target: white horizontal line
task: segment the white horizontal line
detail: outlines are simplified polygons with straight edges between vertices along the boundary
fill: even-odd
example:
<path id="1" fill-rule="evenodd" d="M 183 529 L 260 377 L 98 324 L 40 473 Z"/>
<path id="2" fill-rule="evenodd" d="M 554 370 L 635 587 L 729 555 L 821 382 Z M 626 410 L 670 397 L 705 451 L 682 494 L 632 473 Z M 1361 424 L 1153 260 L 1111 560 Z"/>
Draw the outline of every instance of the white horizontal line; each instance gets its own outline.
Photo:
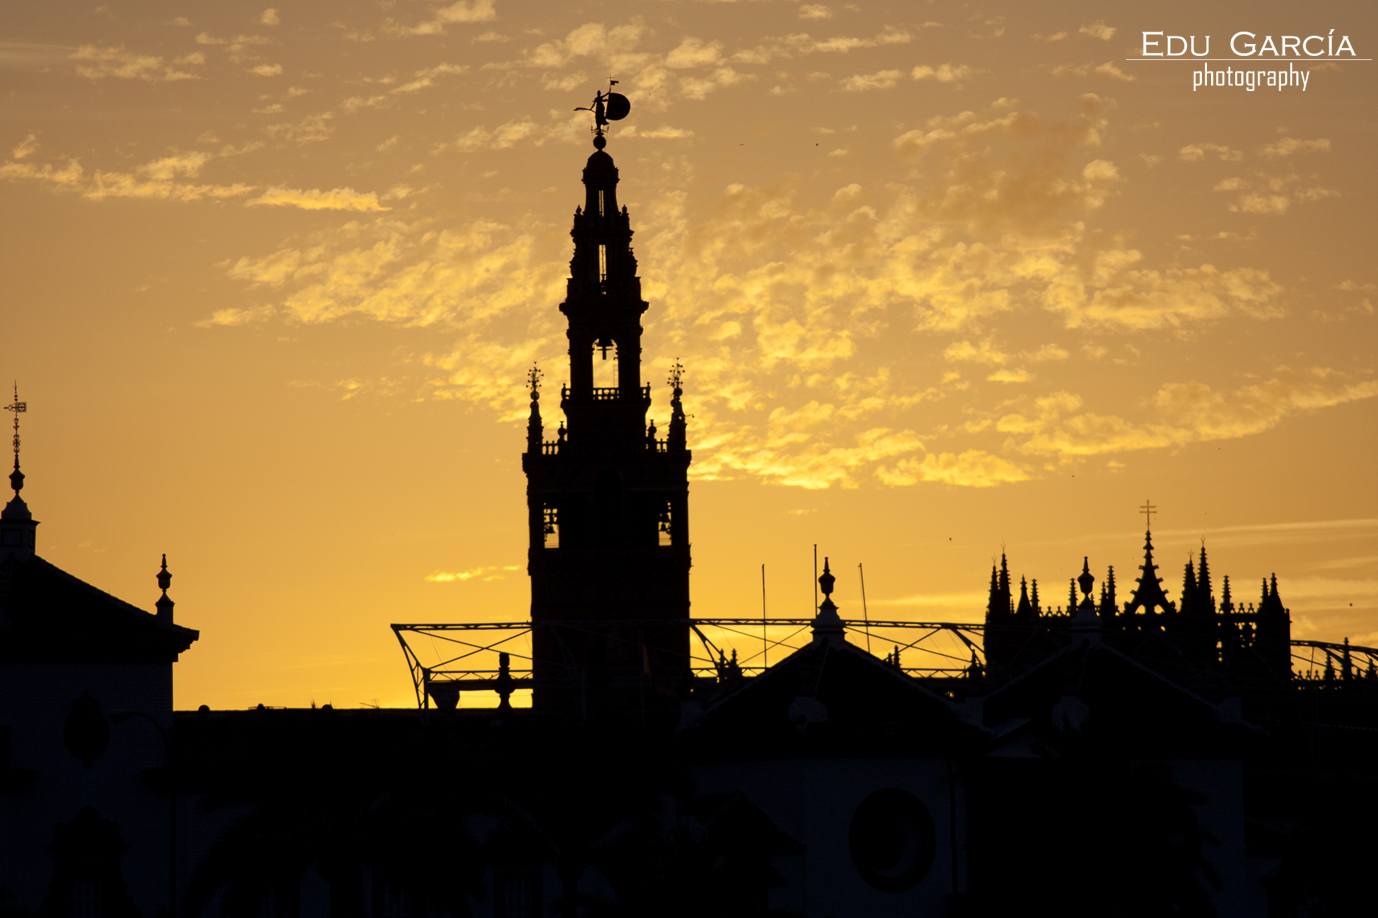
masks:
<path id="1" fill-rule="evenodd" d="M 1122 59 L 1126 61 L 1179 61 L 1192 62 L 1207 61 L 1216 62 L 1283 63 L 1315 63 L 1337 61 L 1370 61 L 1374 59 L 1342 58 L 1235 58 L 1219 59 L 1192 57 L 1141 57 L 1141 58 Z"/>

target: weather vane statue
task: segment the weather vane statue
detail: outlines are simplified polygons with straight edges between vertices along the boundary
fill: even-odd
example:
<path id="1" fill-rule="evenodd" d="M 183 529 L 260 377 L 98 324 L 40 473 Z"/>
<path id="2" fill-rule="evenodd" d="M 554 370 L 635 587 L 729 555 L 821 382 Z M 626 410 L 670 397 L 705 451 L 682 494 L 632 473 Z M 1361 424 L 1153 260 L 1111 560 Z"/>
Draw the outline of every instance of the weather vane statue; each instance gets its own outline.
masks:
<path id="1" fill-rule="evenodd" d="M 594 146 L 601 151 L 606 146 L 605 129 L 611 121 L 619 121 L 626 117 L 630 110 L 630 102 L 624 95 L 612 91 L 612 87 L 620 81 L 610 79 L 608 91 L 598 93 L 588 107 L 576 107 L 574 111 L 591 111 L 595 116 L 594 139 Z"/>

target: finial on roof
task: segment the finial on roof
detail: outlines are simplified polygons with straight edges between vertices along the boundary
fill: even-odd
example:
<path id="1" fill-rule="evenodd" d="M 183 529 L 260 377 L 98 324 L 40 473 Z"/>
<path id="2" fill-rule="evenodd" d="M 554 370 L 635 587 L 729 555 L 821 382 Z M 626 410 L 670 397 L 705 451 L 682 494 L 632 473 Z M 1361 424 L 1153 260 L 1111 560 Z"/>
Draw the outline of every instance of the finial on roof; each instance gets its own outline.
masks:
<path id="1" fill-rule="evenodd" d="M 20 468 L 19 456 L 20 452 L 19 414 L 27 412 L 27 403 L 19 400 L 17 392 L 17 380 L 14 384 L 14 401 L 3 408 L 13 413 L 13 438 L 14 466 L 10 478 L 11 485 L 17 497 L 23 486 L 24 476 Z"/>
<path id="2" fill-rule="evenodd" d="M 1146 531 L 1151 531 L 1151 515 L 1157 508 L 1152 505 L 1150 500 L 1146 500 L 1145 504 L 1140 508 L 1139 512 L 1144 513 L 1146 517 Z"/>
<path id="3" fill-rule="evenodd" d="M 174 603 L 167 595 L 167 591 L 170 587 L 172 576 L 167 567 L 166 553 L 162 557 L 161 569 L 157 575 L 157 583 L 163 594 L 155 604 L 158 619 L 172 624 Z"/>
<path id="4" fill-rule="evenodd" d="M 1077 579 L 1078 584 L 1084 596 L 1089 598 L 1095 579 L 1089 572 L 1089 557 L 1084 555 L 1083 570 Z"/>
<path id="5" fill-rule="evenodd" d="M 829 559 L 825 557 L 824 573 L 818 577 L 819 586 L 824 595 L 824 599 L 820 604 L 812 628 L 815 641 L 828 640 L 835 644 L 844 641 L 845 626 L 838 613 L 837 607 L 831 598 L 836 579 L 830 572 Z"/>
<path id="6" fill-rule="evenodd" d="M 830 573 L 829 560 L 825 555 L 825 565 L 823 574 L 819 578 L 820 588 L 825 597 L 825 601 L 829 599 L 833 590 L 836 578 Z"/>

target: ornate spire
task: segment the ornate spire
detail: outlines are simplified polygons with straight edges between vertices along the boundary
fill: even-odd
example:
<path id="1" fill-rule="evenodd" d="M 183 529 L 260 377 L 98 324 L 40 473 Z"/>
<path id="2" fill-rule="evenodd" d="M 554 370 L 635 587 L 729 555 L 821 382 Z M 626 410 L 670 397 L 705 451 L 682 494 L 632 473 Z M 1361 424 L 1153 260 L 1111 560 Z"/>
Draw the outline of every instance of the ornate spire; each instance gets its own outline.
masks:
<path id="1" fill-rule="evenodd" d="M 1141 573 L 1132 597 L 1125 610 L 1125 614 L 1131 614 L 1142 609 L 1146 614 L 1176 611 L 1163 592 L 1161 582 L 1156 573 L 1157 567 L 1152 558 L 1151 530 L 1146 529 L 1144 550 L 1145 556 L 1141 568 Z"/>
<path id="2" fill-rule="evenodd" d="M 1001 556 L 999 585 L 1005 603 L 1004 610 L 1007 613 L 1012 611 L 1011 588 L 1011 581 L 1005 552 L 1002 550 Z"/>
<path id="3" fill-rule="evenodd" d="M 1117 602 L 1115 578 L 1113 564 L 1108 569 L 1107 577 L 1103 585 L 1103 590 L 1100 613 L 1105 621 L 1110 621 L 1116 614 L 1118 609 Z"/>
<path id="4" fill-rule="evenodd" d="M 1206 614 L 1214 613 L 1215 605 L 1204 540 L 1203 538 L 1200 551 L 1196 590 L 1196 598 L 1202 607 L 1201 611 Z"/>
<path id="5" fill-rule="evenodd" d="M 1227 574 L 1223 579 L 1222 592 L 1222 597 L 1219 609 L 1223 613 L 1232 613 L 1234 610 L 1234 605 L 1232 601 L 1229 578 Z"/>
<path id="6" fill-rule="evenodd" d="M 1031 582 L 1031 602 L 1033 609 L 1035 615 L 1040 615 L 1042 611 L 1040 604 L 1037 580 L 1033 579 Z"/>
<path id="7" fill-rule="evenodd" d="M 19 455 L 20 451 L 19 414 L 27 412 L 27 403 L 18 399 L 16 381 L 13 402 L 3 407 L 14 414 L 13 429 L 14 468 L 9 477 L 14 496 L 0 512 L 0 560 L 12 556 L 27 560 L 33 556 L 35 549 L 37 524 L 19 493 L 23 489 L 25 476 L 20 469 Z"/>
<path id="8" fill-rule="evenodd" d="M 19 414 L 27 412 L 27 403 L 19 400 L 17 392 L 17 380 L 14 385 L 14 401 L 3 408 L 13 413 L 13 443 L 14 459 L 13 470 L 9 477 L 16 499 L 23 486 L 24 476 L 20 468 L 20 451 Z"/>
<path id="9" fill-rule="evenodd" d="M 543 424 L 539 408 L 539 391 L 542 374 L 537 364 L 533 364 L 528 373 L 528 379 L 530 391 L 530 413 L 528 423 L 528 453 L 535 455 L 540 455 L 542 450 L 543 432 Z"/>
<path id="10" fill-rule="evenodd" d="M 683 408 L 681 399 L 683 394 L 682 388 L 684 369 L 680 361 L 677 359 L 671 368 L 667 383 L 672 389 L 671 407 L 672 411 L 667 440 L 667 449 L 672 452 L 683 451 L 687 444 L 687 420 Z"/>
<path id="11" fill-rule="evenodd" d="M 172 576 L 167 567 L 166 553 L 163 553 L 161 569 L 157 576 L 157 583 L 163 594 L 156 603 L 157 617 L 160 621 L 164 621 L 170 625 L 173 621 L 173 611 L 175 603 L 168 597 L 167 592 L 171 583 Z"/>
<path id="12" fill-rule="evenodd" d="M 1028 586 L 1026 578 L 1021 577 L 1021 586 L 1020 597 L 1015 614 L 1017 619 L 1021 621 L 1031 620 L 1034 616 L 1033 606 L 1031 605 L 1028 592 Z"/>
<path id="13" fill-rule="evenodd" d="M 1200 611 L 1197 600 L 1196 577 L 1192 562 L 1189 556 L 1184 568 L 1182 590 L 1179 602 L 1179 611 L 1188 616 L 1197 615 Z"/>

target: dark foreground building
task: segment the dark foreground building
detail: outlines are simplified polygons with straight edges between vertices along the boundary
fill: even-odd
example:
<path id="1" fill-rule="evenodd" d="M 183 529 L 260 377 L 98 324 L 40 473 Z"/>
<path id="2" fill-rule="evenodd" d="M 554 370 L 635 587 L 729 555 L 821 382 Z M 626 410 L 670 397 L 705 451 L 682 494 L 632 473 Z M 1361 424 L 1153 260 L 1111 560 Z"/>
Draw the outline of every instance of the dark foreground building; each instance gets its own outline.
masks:
<path id="1" fill-rule="evenodd" d="M 862 648 L 856 622 L 841 618 L 827 561 L 806 640 L 767 668 L 750 671 L 719 653 L 705 669 L 690 653 L 703 619 L 690 619 L 686 424 L 677 369 L 665 438 L 647 420 L 652 395 L 640 376 L 641 301 L 627 209 L 616 206 L 617 171 L 601 142 L 586 166 L 567 299 L 571 370 L 560 400 L 568 426 L 546 441 L 534 372 L 527 452 L 532 658 L 501 655 L 496 671 L 459 673 L 415 665 L 419 710 L 172 711 L 171 665 L 198 635 L 173 623 L 165 566 L 155 613 L 141 611 L 71 577 L 34 555 L 34 523 L 16 489 L 0 524 L 0 918 L 121 918 L 210 915 L 238 918 L 525 918 L 537 916 L 1150 915 L 1344 916 L 1372 911 L 1365 880 L 1376 849 L 1367 819 L 1378 776 L 1378 678 L 1371 649 L 1295 641 L 1274 579 L 1255 606 L 1237 604 L 1226 579 L 1217 600 L 1204 550 L 1170 602 L 1152 558 L 1151 535 L 1131 600 L 1119 603 L 1112 570 L 1099 588 L 1085 561 L 1064 608 L 1042 606 L 1036 582 L 1015 592 L 1006 560 L 993 572 L 985 624 L 942 627 L 971 641 L 971 664 L 954 672 L 917 672 Z M 460 708 L 462 691 L 497 692 L 499 709 Z M 616 358 L 610 385 L 594 385 L 605 354 Z M 530 687 L 533 707 L 512 709 L 509 696 Z M 1324 664 L 1299 673 L 1299 653 Z"/>

